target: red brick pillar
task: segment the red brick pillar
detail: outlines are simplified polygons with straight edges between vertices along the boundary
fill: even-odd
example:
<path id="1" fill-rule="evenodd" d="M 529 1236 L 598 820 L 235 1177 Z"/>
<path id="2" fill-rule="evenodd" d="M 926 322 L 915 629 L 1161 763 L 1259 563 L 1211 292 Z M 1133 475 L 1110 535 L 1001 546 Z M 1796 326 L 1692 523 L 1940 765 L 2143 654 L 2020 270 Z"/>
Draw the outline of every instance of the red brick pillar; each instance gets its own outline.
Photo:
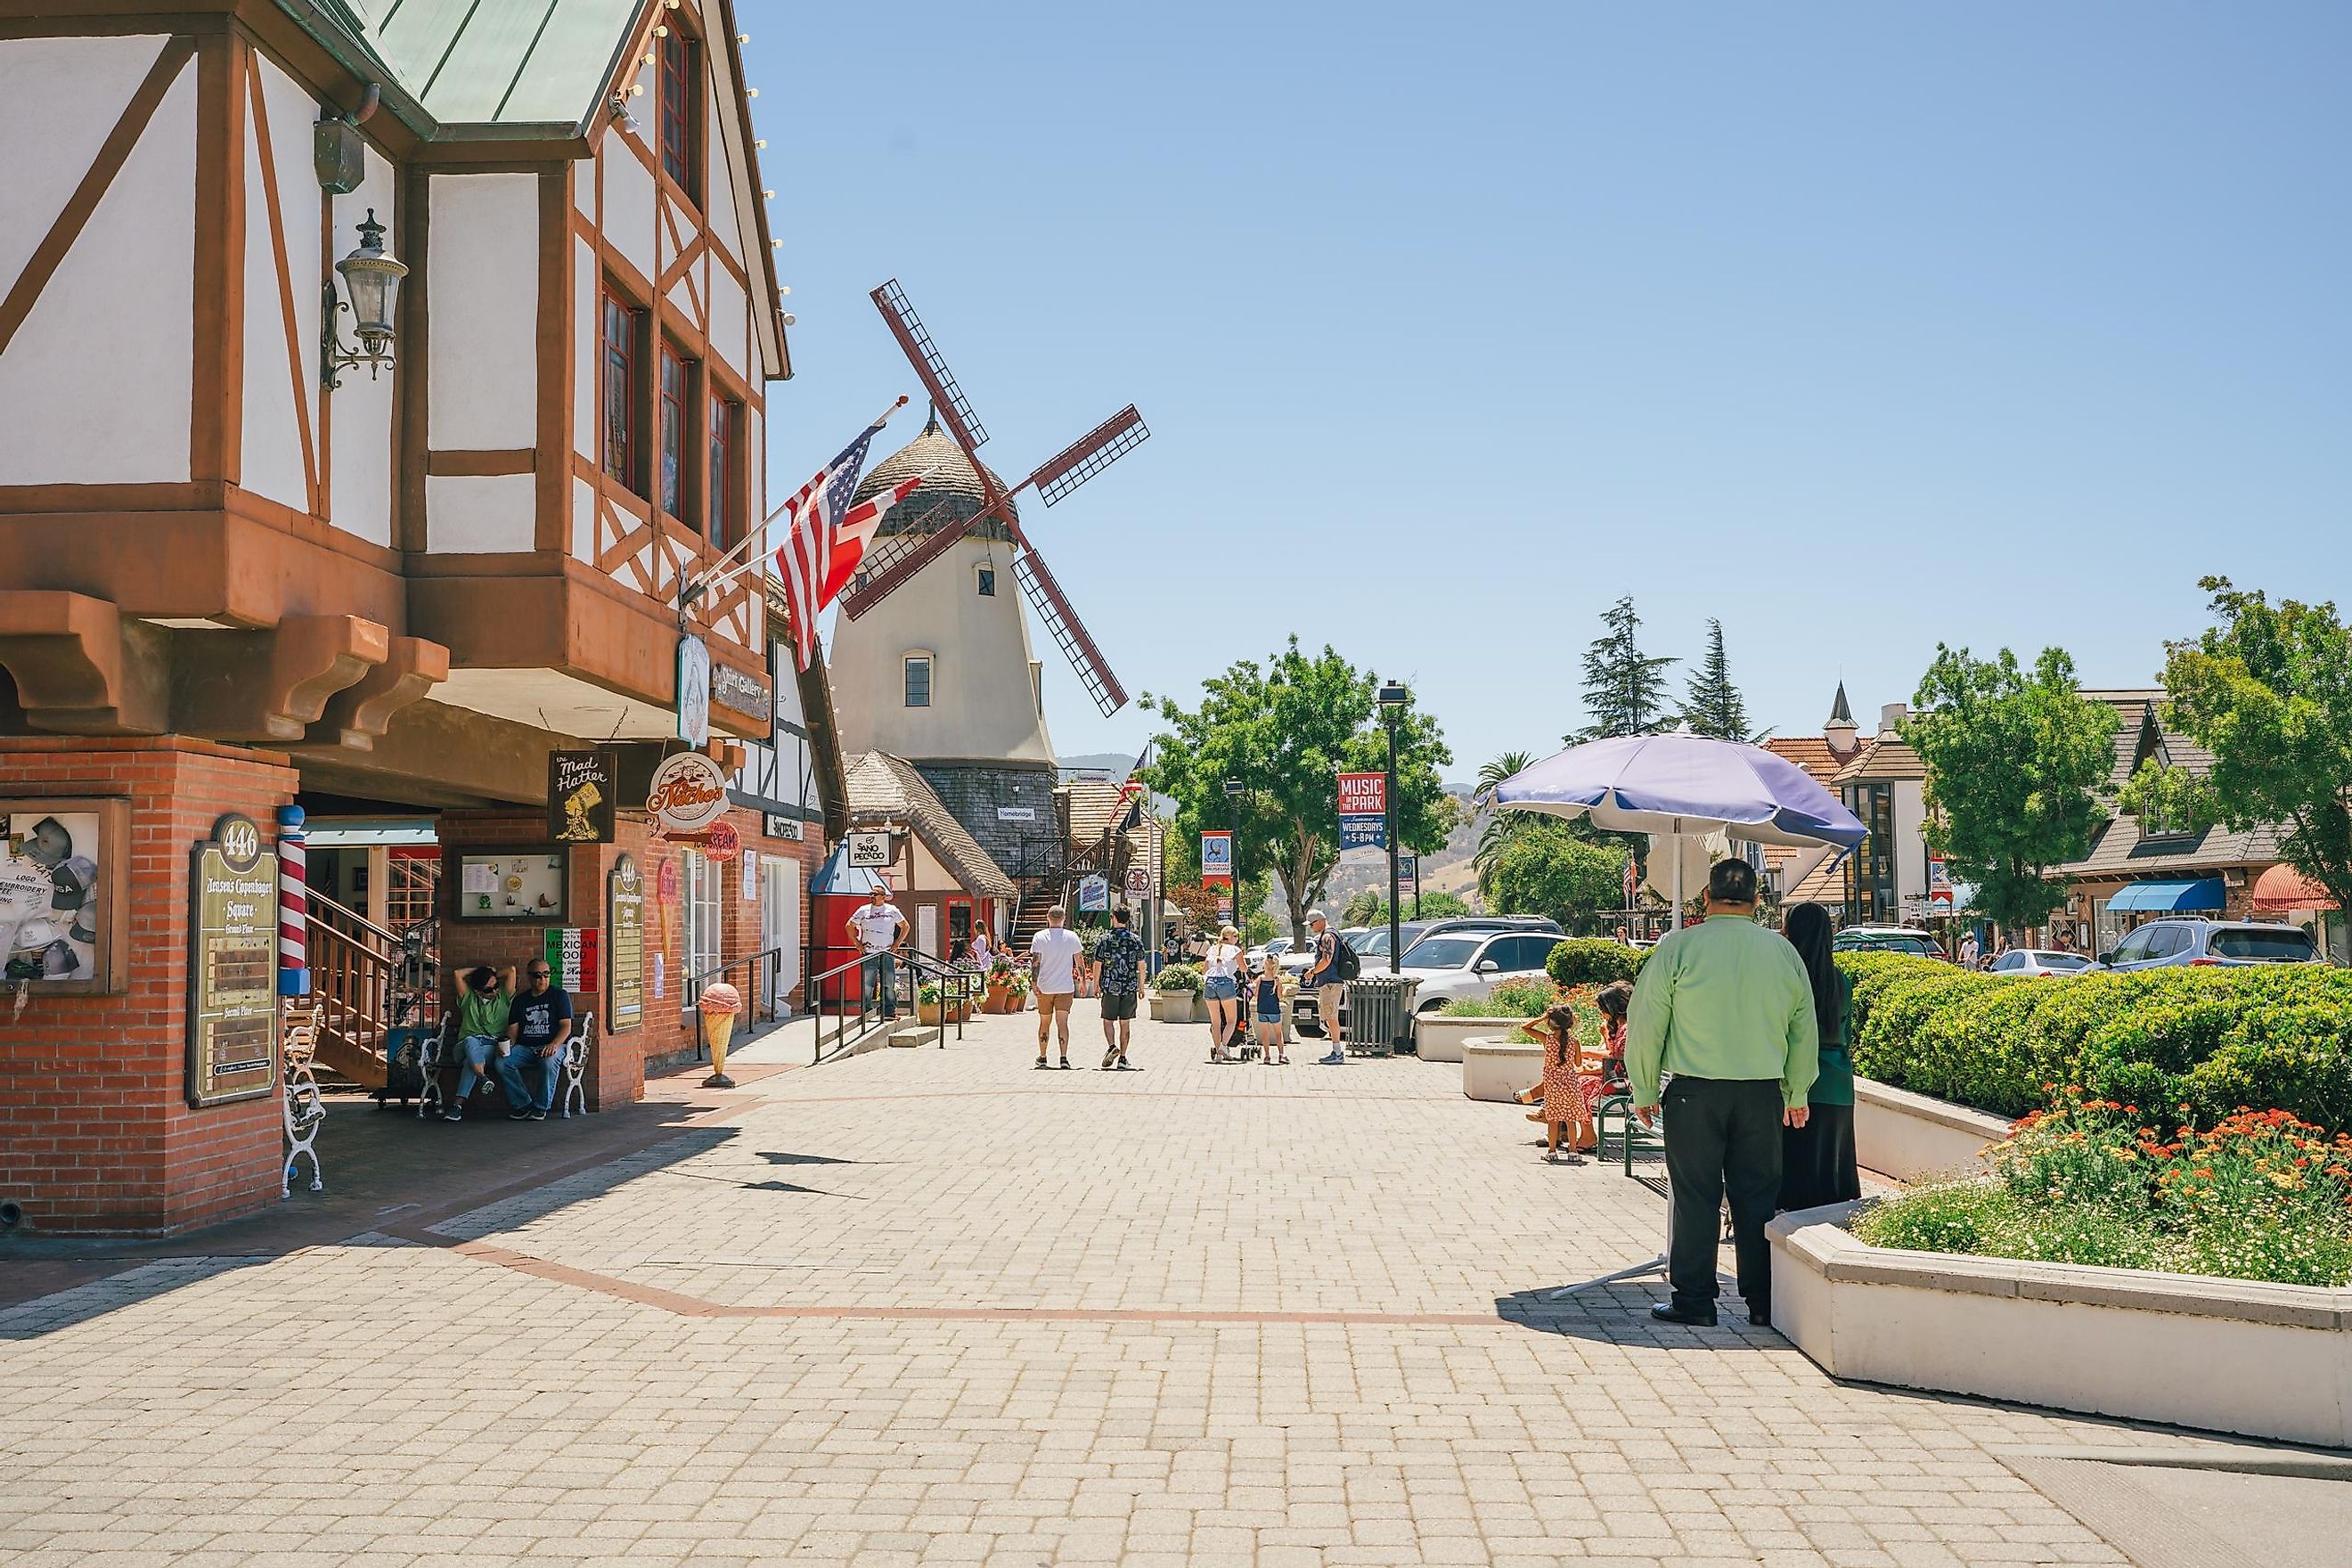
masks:
<path id="1" fill-rule="evenodd" d="M 37 981 L 19 1013 L 13 986 L 0 988 L 0 1200 L 21 1204 L 27 1226 L 48 1232 L 165 1234 L 231 1218 L 278 1200 L 282 1110 L 276 1095 L 198 1109 L 188 1105 L 186 1017 L 191 850 L 226 812 L 243 813 L 271 835 L 277 808 L 292 801 L 298 776 L 284 756 L 184 738 L 0 737 L 0 800 L 81 797 L 126 802 L 128 842 L 110 850 L 126 858 L 125 897 L 100 916 L 111 922 L 123 988 L 107 994 L 47 994 Z"/>

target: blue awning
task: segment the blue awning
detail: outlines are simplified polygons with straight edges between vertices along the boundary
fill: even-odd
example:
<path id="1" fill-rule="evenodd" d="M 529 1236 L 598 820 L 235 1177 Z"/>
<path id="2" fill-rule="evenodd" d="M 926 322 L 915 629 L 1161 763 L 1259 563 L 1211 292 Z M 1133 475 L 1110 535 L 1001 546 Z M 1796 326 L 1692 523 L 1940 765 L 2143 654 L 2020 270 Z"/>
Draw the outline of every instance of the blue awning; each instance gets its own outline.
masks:
<path id="1" fill-rule="evenodd" d="M 849 844 L 845 837 L 835 847 L 811 879 L 809 891 L 812 895 L 866 897 L 883 880 L 870 868 L 853 868 L 848 865 Z"/>
<path id="2" fill-rule="evenodd" d="M 2225 907 L 2224 883 L 2219 877 L 2190 880 L 2147 881 L 2128 884 L 2108 901 L 2107 908 L 2114 910 L 2177 912 L 2189 911 L 2219 911 Z"/>

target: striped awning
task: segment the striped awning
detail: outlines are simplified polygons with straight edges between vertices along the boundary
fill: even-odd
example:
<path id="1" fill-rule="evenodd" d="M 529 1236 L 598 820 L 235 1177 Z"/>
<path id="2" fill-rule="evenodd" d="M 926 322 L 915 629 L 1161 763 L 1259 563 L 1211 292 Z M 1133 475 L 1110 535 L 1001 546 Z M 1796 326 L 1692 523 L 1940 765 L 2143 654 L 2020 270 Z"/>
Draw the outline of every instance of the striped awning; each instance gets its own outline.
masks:
<path id="1" fill-rule="evenodd" d="M 2335 911 L 2337 902 L 2325 889 L 2292 867 L 2283 863 L 2271 867 L 2257 879 L 2251 894 L 2252 909 L 2265 912 L 2302 911 Z"/>

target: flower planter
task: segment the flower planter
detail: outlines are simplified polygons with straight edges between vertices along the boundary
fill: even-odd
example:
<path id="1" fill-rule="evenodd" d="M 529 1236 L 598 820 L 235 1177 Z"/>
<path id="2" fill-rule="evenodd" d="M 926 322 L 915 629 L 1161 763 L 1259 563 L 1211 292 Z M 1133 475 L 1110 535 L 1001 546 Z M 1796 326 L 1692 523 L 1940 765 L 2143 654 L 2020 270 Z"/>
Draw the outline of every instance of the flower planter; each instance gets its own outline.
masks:
<path id="1" fill-rule="evenodd" d="M 918 1022 L 926 1026 L 956 1025 L 967 1021 L 970 1015 L 970 1004 L 951 1005 L 940 1003 L 925 1003 L 919 1000 L 916 1010 Z"/>
<path id="2" fill-rule="evenodd" d="M 2005 1119 L 1859 1077 L 1855 1080 L 1854 1126 L 1857 1163 L 1864 1168 L 1906 1184 L 1932 1175 L 1979 1169 L 1981 1151 L 2009 1135 L 2012 1124 Z"/>
<path id="3" fill-rule="evenodd" d="M 1849 1204 L 1784 1215 L 1771 1223 L 1773 1325 L 1832 1376 L 2330 1447 L 2352 1446 L 2352 1289 L 2294 1286 L 2147 1271 L 1879 1248 L 1853 1237 L 1843 1225 L 1863 1205 Z"/>
<path id="4" fill-rule="evenodd" d="M 1433 1013 L 1419 1015 L 1412 1024 L 1416 1053 L 1424 1061 L 1463 1062 L 1465 1043 L 1475 1037 L 1501 1040 L 1526 1022 L 1522 1018 L 1452 1016 Z"/>
<path id="5" fill-rule="evenodd" d="M 1463 1048 L 1463 1091 L 1468 1099 L 1503 1102 L 1513 1101 L 1520 1092 L 1542 1080 L 1542 1045 L 1536 1043 L 1513 1044 L 1499 1037 L 1466 1039 Z"/>
<path id="6" fill-rule="evenodd" d="M 1149 1008 L 1151 1020 L 1157 1022 L 1189 1023 L 1196 1020 L 1196 995 L 1189 991 L 1171 992 L 1154 991 L 1150 994 Z"/>
<path id="7" fill-rule="evenodd" d="M 989 1014 L 1011 1014 L 1022 1011 L 1025 1005 L 1027 993 L 1010 986 L 990 986 L 985 991 L 980 1002 L 980 1011 Z"/>

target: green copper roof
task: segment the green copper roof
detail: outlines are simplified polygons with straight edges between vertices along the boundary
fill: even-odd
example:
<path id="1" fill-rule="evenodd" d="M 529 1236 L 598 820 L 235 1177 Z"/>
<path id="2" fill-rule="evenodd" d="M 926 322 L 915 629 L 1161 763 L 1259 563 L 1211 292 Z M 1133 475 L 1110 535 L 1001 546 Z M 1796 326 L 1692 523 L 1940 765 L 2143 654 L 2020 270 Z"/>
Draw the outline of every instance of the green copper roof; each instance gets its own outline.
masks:
<path id="1" fill-rule="evenodd" d="M 356 36 L 435 120 L 443 124 L 582 124 L 619 52 L 627 44 L 630 22 L 643 0 L 312 0 Z"/>

